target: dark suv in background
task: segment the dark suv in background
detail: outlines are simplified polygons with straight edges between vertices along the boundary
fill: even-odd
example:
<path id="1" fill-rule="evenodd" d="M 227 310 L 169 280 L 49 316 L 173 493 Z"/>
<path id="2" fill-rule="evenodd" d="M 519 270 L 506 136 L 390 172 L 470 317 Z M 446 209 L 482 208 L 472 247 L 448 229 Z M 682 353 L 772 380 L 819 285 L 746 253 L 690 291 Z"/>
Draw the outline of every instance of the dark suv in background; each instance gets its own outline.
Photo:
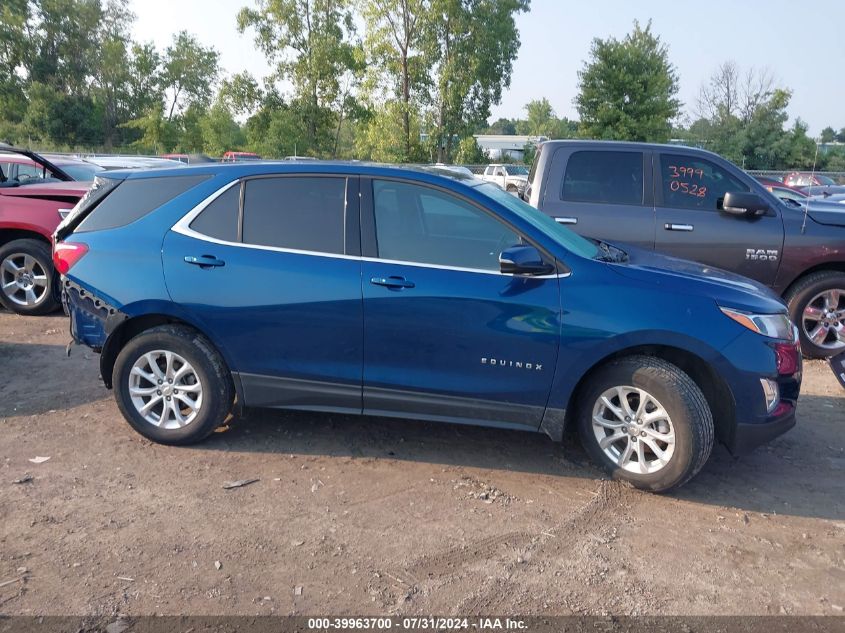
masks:
<path id="1" fill-rule="evenodd" d="M 788 303 L 791 320 L 798 326 L 803 354 L 809 357 L 827 357 L 845 351 L 845 206 L 813 201 L 804 206 L 785 203 L 738 167 L 711 152 L 682 146 L 602 141 L 548 141 L 539 147 L 523 197 L 527 202 L 584 236 L 625 243 L 729 270 L 762 282 L 776 291 Z"/>

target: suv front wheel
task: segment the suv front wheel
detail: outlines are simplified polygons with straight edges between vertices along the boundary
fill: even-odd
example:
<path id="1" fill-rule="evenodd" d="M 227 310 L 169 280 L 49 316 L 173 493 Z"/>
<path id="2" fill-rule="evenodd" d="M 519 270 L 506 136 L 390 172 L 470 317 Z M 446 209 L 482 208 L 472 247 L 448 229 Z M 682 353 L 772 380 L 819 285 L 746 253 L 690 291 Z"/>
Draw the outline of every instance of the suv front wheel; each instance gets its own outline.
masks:
<path id="1" fill-rule="evenodd" d="M 581 440 L 587 452 L 615 478 L 628 481 L 638 488 L 658 492 L 667 491 L 681 485 L 695 475 L 708 459 L 714 442 L 714 426 L 711 411 L 701 390 L 689 376 L 676 366 L 658 358 L 646 356 L 631 356 L 612 361 L 597 371 L 589 380 L 579 397 L 578 423 Z"/>

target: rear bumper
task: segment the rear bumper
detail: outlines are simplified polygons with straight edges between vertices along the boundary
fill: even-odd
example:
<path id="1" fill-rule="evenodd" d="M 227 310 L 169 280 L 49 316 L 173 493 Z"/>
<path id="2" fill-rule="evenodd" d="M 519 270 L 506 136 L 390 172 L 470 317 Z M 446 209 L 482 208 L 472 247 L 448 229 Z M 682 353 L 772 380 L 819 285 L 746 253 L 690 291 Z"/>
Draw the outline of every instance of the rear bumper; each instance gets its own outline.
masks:
<path id="1" fill-rule="evenodd" d="M 82 287 L 66 278 L 62 278 L 62 304 L 65 312 L 70 318 L 70 329 L 72 338 L 76 343 L 87 346 L 100 353 L 109 335 L 127 316 L 101 299 L 93 295 Z"/>

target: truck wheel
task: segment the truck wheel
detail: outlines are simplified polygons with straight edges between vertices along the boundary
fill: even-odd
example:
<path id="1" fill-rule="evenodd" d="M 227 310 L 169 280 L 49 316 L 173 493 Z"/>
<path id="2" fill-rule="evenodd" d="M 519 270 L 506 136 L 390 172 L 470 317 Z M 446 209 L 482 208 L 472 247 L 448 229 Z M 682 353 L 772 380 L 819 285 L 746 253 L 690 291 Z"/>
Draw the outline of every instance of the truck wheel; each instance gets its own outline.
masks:
<path id="1" fill-rule="evenodd" d="M 845 273 L 834 271 L 818 271 L 798 280 L 788 292 L 785 298 L 788 304 L 790 320 L 797 326 L 803 356 L 810 358 L 826 358 L 845 351 Z"/>
<path id="2" fill-rule="evenodd" d="M 708 460 L 714 441 L 714 425 L 711 411 L 701 390 L 689 376 L 676 366 L 657 358 L 646 356 L 631 356 L 612 361 L 598 370 L 590 379 L 578 397 L 577 419 L 582 443 L 591 457 L 615 478 L 627 481 L 641 489 L 657 492 L 664 492 L 680 486 L 696 474 Z"/>
<path id="3" fill-rule="evenodd" d="M 55 290 L 58 286 L 57 277 L 52 264 L 51 252 L 48 245 L 35 239 L 19 239 L 7 243 L 0 250 L 0 303 L 8 309 L 22 315 L 41 315 L 55 311 L 59 306 L 59 301 Z"/>
<path id="4" fill-rule="evenodd" d="M 205 337 L 190 328 L 176 325 L 165 325 L 150 329 L 131 339 L 118 354 L 112 374 L 116 402 L 122 414 L 135 430 L 149 439 L 163 444 L 184 445 L 201 441 L 223 423 L 231 409 L 234 397 L 234 390 L 230 374 L 219 354 Z"/>

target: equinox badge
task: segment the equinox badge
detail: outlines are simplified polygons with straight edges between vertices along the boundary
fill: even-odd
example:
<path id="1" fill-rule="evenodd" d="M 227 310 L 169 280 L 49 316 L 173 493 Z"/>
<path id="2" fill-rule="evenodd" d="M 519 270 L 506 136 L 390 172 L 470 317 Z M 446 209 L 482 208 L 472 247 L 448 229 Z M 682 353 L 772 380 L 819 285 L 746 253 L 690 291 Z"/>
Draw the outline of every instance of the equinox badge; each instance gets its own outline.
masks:
<path id="1" fill-rule="evenodd" d="M 543 364 L 518 361 L 489 358 L 483 357 L 481 360 L 481 364 L 504 367 L 522 368 L 530 370 L 535 370 L 539 371 L 542 370 Z"/>

